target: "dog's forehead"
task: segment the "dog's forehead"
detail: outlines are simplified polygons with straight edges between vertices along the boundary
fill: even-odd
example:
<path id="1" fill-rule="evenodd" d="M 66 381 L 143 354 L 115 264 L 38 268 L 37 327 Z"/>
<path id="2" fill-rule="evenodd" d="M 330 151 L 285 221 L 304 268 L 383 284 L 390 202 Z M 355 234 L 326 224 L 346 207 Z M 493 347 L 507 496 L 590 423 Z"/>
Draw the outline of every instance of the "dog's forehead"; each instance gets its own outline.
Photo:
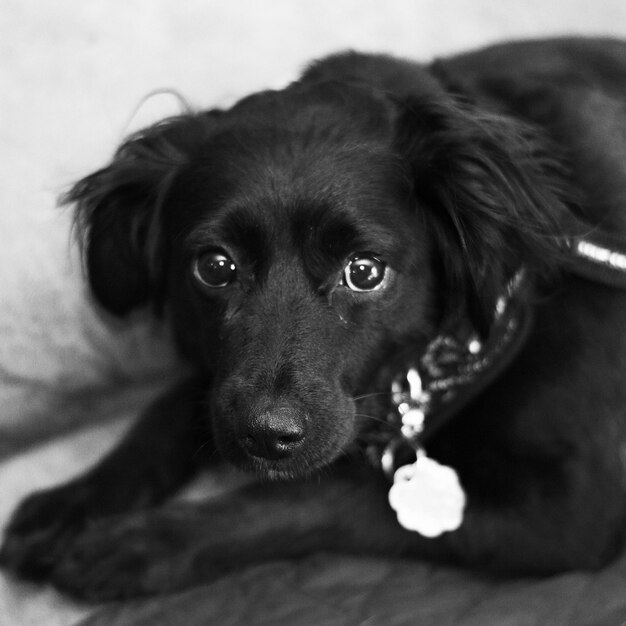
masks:
<path id="1" fill-rule="evenodd" d="M 222 122 L 229 120 L 237 124 L 248 123 L 257 127 L 267 124 L 293 128 L 311 128 L 328 131 L 340 127 L 344 132 L 352 129 L 359 133 L 388 128 L 392 124 L 396 114 L 396 105 L 381 92 L 370 87 L 334 81 L 295 83 L 282 90 L 258 92 L 240 100 L 231 109 L 223 112 Z"/>
<path id="2" fill-rule="evenodd" d="M 238 176 L 237 185 L 242 186 L 244 177 L 252 183 L 277 186 L 283 183 L 291 189 L 296 185 L 338 186 L 342 176 L 349 180 L 389 159 L 394 132 L 395 107 L 373 91 L 330 82 L 310 85 L 294 85 L 284 90 L 263 92 L 249 96 L 224 113 L 215 134 L 208 143 L 207 151 L 222 154 L 214 161 L 226 167 L 226 176 Z"/>
<path id="3" fill-rule="evenodd" d="M 367 249 L 382 252 L 396 247 L 403 232 L 396 227 L 405 216 L 408 194 L 402 188 L 402 181 L 386 155 L 353 146 L 336 152 L 331 151 L 294 155 L 293 159 L 275 160 L 261 159 L 243 166 L 239 163 L 237 172 L 229 171 L 228 191 L 202 215 L 196 234 L 200 244 L 206 235 L 210 240 L 245 248 L 261 248 L 264 241 L 286 248 L 292 247 L 298 250 L 314 247 L 340 256 L 352 251 Z"/>
<path id="4" fill-rule="evenodd" d="M 401 211 L 408 203 L 407 177 L 393 150 L 391 128 L 369 111 L 365 117 L 370 121 L 354 122 L 346 113 L 345 106 L 302 102 L 300 108 L 282 107 L 282 114 L 244 116 L 238 123 L 231 123 L 207 144 L 208 164 L 200 174 L 206 182 L 206 197 L 202 204 L 195 239 L 219 237 L 228 240 L 244 239 L 249 242 L 270 238 L 285 244 L 296 241 L 300 248 L 305 234 L 309 233 L 318 244 L 333 248 L 365 246 L 370 238 L 380 247 L 397 233 L 397 221 L 402 219 Z M 356 104 L 351 101 L 349 111 Z"/>

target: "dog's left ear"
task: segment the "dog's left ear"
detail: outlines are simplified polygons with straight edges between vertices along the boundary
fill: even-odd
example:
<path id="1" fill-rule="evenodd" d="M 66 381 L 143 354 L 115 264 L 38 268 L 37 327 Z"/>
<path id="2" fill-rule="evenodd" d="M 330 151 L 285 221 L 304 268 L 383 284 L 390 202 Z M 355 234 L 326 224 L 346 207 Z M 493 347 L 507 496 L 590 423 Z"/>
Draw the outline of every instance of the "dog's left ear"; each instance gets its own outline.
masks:
<path id="1" fill-rule="evenodd" d="M 78 236 L 82 245 L 86 269 L 93 294 L 104 308 L 117 315 L 126 315 L 129 311 L 152 304 L 158 313 L 163 303 L 168 250 L 165 235 L 167 218 L 164 203 L 174 178 L 200 147 L 212 126 L 210 118 L 217 116 L 217 111 L 200 114 L 187 114 L 165 120 L 130 136 L 119 148 L 108 165 L 86 177 L 73 186 L 60 201 L 74 204 Z"/>
<path id="2" fill-rule="evenodd" d="M 443 279 L 445 292 L 442 296 L 445 316 L 464 310 L 480 333 L 486 334 L 492 322 L 498 297 L 505 293 L 507 284 L 517 271 L 524 267 L 527 272 L 553 267 L 557 256 L 561 254 L 560 238 L 566 209 L 563 200 L 560 165 L 550 157 L 531 130 L 506 117 L 487 114 L 469 104 L 434 96 L 430 99 L 412 98 L 401 103 L 396 138 L 398 150 L 409 165 L 414 197 L 435 242 L 435 264 Z"/>

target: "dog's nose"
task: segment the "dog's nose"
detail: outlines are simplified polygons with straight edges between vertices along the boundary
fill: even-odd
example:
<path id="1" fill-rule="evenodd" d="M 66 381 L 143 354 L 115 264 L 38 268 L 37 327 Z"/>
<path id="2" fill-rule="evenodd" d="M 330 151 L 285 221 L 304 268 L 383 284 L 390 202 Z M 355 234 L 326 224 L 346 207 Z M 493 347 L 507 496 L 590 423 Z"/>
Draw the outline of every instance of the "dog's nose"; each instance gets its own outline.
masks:
<path id="1" fill-rule="evenodd" d="M 300 413 L 288 408 L 281 407 L 271 410 L 264 411 L 250 420 L 247 428 L 239 439 L 241 446 L 252 456 L 273 460 L 285 458 L 295 453 L 304 444 L 305 436 L 304 419 Z"/>

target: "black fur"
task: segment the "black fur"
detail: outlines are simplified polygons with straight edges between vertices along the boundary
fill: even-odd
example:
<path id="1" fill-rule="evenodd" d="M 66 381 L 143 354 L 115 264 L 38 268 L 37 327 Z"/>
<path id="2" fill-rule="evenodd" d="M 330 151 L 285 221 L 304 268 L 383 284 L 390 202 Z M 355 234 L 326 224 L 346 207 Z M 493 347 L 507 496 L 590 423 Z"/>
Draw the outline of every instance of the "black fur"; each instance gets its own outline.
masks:
<path id="1" fill-rule="evenodd" d="M 92 470 L 61 487 L 31 496 L 20 506 L 8 528 L 2 553 L 3 565 L 22 576 L 47 581 L 83 598 L 104 599 L 163 592 L 200 582 L 258 560 L 299 556 L 320 549 L 421 556 L 497 570 L 544 572 L 603 565 L 619 551 L 626 517 L 622 450 L 625 440 L 626 294 L 574 276 L 562 241 L 573 232 L 573 216 L 626 234 L 624 155 L 626 151 L 626 44 L 615 41 L 567 39 L 504 45 L 423 66 L 389 57 L 346 53 L 318 61 L 287 89 L 251 95 L 229 110 L 185 114 L 129 137 L 108 165 L 75 185 L 65 199 L 75 204 L 92 292 L 103 307 L 119 316 L 148 305 L 171 325 L 179 351 L 194 368 L 195 376 L 150 407 L 118 447 Z M 534 287 L 528 294 L 536 319 L 530 338 L 514 363 L 487 390 L 429 441 L 429 454 L 457 469 L 469 500 L 462 528 L 432 540 L 401 529 L 388 505 L 386 479 L 366 462 L 359 445 L 362 434 L 387 412 L 389 383 L 408 353 L 414 358 L 435 334 L 468 318 L 483 335 L 491 328 L 495 302 L 522 266 Z M 215 501 L 155 508 L 198 470 L 225 460 L 267 479 Z M 388 267 L 382 288 L 361 292 L 349 288 L 342 272 L 355 254 L 373 257 Z M 236 279 L 222 287 L 202 286 L 194 275 L 196 259 L 215 249 L 236 265 Z"/>

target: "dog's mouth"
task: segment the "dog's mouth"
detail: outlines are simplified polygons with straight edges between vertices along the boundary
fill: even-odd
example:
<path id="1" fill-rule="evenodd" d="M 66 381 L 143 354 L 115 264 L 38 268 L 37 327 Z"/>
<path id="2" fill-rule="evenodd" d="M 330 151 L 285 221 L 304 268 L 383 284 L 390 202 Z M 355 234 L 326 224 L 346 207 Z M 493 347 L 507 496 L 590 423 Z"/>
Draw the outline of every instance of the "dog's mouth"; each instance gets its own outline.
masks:
<path id="1" fill-rule="evenodd" d="M 226 460 L 244 472 L 252 474 L 263 480 L 276 481 L 293 480 L 308 477 L 328 465 L 341 455 L 342 450 L 338 449 L 324 454 L 312 453 L 306 450 L 284 459 L 269 459 L 251 455 L 237 450 L 233 453 L 232 448 L 224 453 Z"/>
<path id="2" fill-rule="evenodd" d="M 284 455 L 279 458 L 271 458 L 250 452 L 237 441 L 226 446 L 220 446 L 227 461 L 244 471 L 255 475 L 259 478 L 272 481 L 277 480 L 291 480 L 308 477 L 336 460 L 348 446 L 350 439 L 344 444 L 329 433 L 326 441 L 307 441 L 297 450 Z"/>
<path id="3" fill-rule="evenodd" d="M 278 462 L 264 459 L 254 458 L 249 458 L 241 462 L 237 462 L 236 466 L 247 473 L 254 474 L 257 478 L 267 481 L 290 481 L 308 477 L 309 476 L 326 465 L 325 462 L 319 466 L 304 462 L 300 459 L 294 459 L 288 462 L 282 461 Z"/>

